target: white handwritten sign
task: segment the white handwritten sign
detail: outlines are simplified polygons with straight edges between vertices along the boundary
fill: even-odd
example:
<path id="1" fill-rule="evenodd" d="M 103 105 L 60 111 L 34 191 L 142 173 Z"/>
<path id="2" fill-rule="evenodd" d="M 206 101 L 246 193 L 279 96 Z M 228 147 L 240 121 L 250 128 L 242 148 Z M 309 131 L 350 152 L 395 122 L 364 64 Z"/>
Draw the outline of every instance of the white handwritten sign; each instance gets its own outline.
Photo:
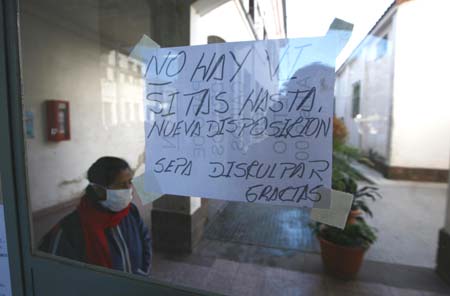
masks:
<path id="1" fill-rule="evenodd" d="M 188 196 L 197 196 L 235 201 L 258 202 L 306 207 L 329 207 L 329 200 L 324 200 L 319 188 L 331 188 L 332 125 L 335 59 L 342 43 L 337 33 L 318 38 L 290 39 L 217 44 L 200 46 L 149 49 L 145 51 L 143 70 L 146 82 L 145 105 L 146 166 L 145 187 L 146 191 Z"/>

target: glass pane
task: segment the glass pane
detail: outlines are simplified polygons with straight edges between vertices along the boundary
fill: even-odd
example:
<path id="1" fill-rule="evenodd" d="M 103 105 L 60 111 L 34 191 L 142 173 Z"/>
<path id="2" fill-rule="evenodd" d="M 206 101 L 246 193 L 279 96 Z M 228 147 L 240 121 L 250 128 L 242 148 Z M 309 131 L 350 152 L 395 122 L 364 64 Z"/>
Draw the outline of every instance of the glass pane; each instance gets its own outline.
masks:
<path id="1" fill-rule="evenodd" d="M 443 2 L 429 4 L 425 1 L 349 1 L 241 0 L 237 1 L 87 0 L 76 1 L 24 0 L 20 2 L 20 30 L 24 120 L 30 210 L 32 214 L 34 254 L 47 253 L 173 284 L 231 295 L 276 295 L 281 294 L 332 295 L 341 291 L 359 295 L 369 290 L 381 295 L 430 292 L 445 293 L 448 286 L 434 274 L 436 252 L 444 259 L 448 250 L 438 250 L 438 230 L 445 226 L 439 240 L 445 240 L 450 228 L 445 210 L 450 140 L 449 100 L 445 100 L 449 45 L 446 39 L 448 24 Z M 348 193 L 352 199 L 342 217 L 344 230 L 313 220 L 323 208 L 310 209 L 317 201 L 300 206 L 273 204 L 267 190 L 251 201 L 228 195 L 220 199 L 183 192 L 146 192 L 145 173 L 159 168 L 155 163 L 146 167 L 152 156 L 195 148 L 198 155 L 209 149 L 225 163 L 230 164 L 229 154 L 221 140 L 239 150 L 254 145 L 249 154 L 260 162 L 281 164 L 280 159 L 292 159 L 298 166 L 293 175 L 297 176 L 315 154 L 325 149 L 303 134 L 290 151 L 275 147 L 277 154 L 263 149 L 265 137 L 238 135 L 234 139 L 223 137 L 212 147 L 196 138 L 189 145 L 166 138 L 159 150 L 149 155 L 146 125 L 165 115 L 160 110 L 171 110 L 171 102 L 148 98 L 150 91 L 168 88 L 149 84 L 149 63 L 139 55 L 139 44 L 149 52 L 158 46 L 160 56 L 171 57 L 172 47 L 189 46 L 184 53 L 196 50 L 196 45 L 215 44 L 217 51 L 247 45 L 256 48 L 262 43 L 231 43 L 245 41 L 284 39 L 261 52 L 260 63 L 268 63 L 272 49 L 277 62 L 283 60 L 283 50 L 295 44 L 294 37 L 320 38 L 334 31 L 350 35 L 351 25 L 333 20 L 337 17 L 353 24 L 352 36 L 337 58 L 324 68 L 328 74 L 318 71 L 311 74 L 314 86 L 298 89 L 304 96 L 301 104 L 289 110 L 286 120 L 296 120 L 291 113 L 306 117 L 329 110 L 333 134 L 327 138 L 333 163 L 328 175 L 332 189 Z M 242 104 L 246 98 L 243 93 L 253 83 L 285 99 L 282 92 L 301 82 L 296 75 L 283 75 L 289 70 L 302 76 L 308 67 L 294 59 L 290 67 L 270 68 L 278 81 L 264 81 L 258 64 L 247 71 L 229 101 Z M 186 179 L 186 184 L 174 177 L 165 181 L 166 188 L 208 187 L 207 178 Z M 247 108 L 256 110 L 253 120 L 263 112 L 272 111 L 282 100 L 271 96 L 273 105 L 252 101 Z M 231 178 L 224 192 L 232 192 L 253 177 L 251 165 L 244 181 Z M 339 46 L 323 46 L 307 57 L 322 57 Z M 293 125 L 281 139 L 293 137 L 293 132 L 305 126 Z M 200 104 L 195 115 L 204 120 L 209 119 Z M 341 195 L 332 191 L 327 211 Z M 310 172 L 309 178 L 325 178 L 318 169 Z M 161 59 L 152 71 L 170 67 Z M 221 77 L 209 74 L 206 79 L 219 84 Z M 191 108 L 191 102 L 177 102 L 177 108 Z M 175 171 L 176 163 L 162 166 L 169 173 Z M 328 100 L 320 101 L 320 93 L 327 90 Z M 219 110 L 225 101 L 218 99 L 215 106 Z M 345 252 L 332 257 L 336 249 Z M 232 56 L 235 62 L 244 56 Z M 210 68 L 220 69 L 218 62 Z"/>
<path id="2" fill-rule="evenodd" d="M 33 236 L 34 248 L 51 254 L 148 277 L 152 269 L 151 218 L 152 203 L 141 201 L 145 198 L 152 200 L 159 196 L 150 194 L 140 197 L 137 189 L 143 181 L 139 178 L 145 170 L 144 157 L 144 91 L 143 66 L 141 62 L 131 57 L 130 52 L 143 36 L 151 36 L 160 46 L 189 45 L 189 27 L 185 25 L 189 18 L 189 4 L 183 2 L 135 1 L 127 3 L 119 1 L 73 1 L 62 3 L 55 1 L 30 1 L 22 1 L 20 9 L 21 37 L 21 54 L 27 154 L 27 166 L 30 202 L 33 220 Z"/>

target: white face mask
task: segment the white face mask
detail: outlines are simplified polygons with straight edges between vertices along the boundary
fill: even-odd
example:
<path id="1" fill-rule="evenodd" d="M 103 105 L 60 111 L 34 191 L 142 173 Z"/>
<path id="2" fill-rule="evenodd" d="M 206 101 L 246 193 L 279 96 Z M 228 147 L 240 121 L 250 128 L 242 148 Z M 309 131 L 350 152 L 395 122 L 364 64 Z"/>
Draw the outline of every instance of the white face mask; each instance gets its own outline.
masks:
<path id="1" fill-rule="evenodd" d="M 110 189 L 105 188 L 106 192 L 106 200 L 99 201 L 100 204 L 104 207 L 114 212 L 118 212 L 124 209 L 128 206 L 132 199 L 132 190 L 131 188 L 127 189 L 120 189 L 116 190 Z M 99 186 L 101 185 L 94 184 L 94 185 Z"/>

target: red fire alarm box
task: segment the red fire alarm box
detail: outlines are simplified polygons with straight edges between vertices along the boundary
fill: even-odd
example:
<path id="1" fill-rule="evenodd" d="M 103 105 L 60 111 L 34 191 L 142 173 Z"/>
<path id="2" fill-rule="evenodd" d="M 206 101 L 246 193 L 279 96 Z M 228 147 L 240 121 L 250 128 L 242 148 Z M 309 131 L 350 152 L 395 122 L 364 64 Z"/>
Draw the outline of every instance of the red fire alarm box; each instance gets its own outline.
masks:
<path id="1" fill-rule="evenodd" d="M 65 101 L 57 100 L 46 100 L 47 124 L 47 140 L 52 141 L 58 142 L 59 141 L 70 140 L 70 113 L 69 102 Z"/>

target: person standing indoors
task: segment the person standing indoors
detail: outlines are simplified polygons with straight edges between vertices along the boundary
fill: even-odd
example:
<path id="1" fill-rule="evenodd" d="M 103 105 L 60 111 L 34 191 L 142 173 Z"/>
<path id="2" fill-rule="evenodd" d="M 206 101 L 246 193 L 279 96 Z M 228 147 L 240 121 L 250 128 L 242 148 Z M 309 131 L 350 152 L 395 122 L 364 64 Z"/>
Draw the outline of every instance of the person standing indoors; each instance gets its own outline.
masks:
<path id="1" fill-rule="evenodd" d="M 150 234 L 141 217 L 136 206 L 131 202 L 134 188 L 132 183 L 133 173 L 129 165 L 125 160 L 115 157 L 101 157 L 88 169 L 87 176 L 89 182 L 76 210 L 65 217 L 50 230 L 44 237 L 39 247 L 41 251 L 87 263 L 149 277 L 151 269 L 152 251 Z"/>

